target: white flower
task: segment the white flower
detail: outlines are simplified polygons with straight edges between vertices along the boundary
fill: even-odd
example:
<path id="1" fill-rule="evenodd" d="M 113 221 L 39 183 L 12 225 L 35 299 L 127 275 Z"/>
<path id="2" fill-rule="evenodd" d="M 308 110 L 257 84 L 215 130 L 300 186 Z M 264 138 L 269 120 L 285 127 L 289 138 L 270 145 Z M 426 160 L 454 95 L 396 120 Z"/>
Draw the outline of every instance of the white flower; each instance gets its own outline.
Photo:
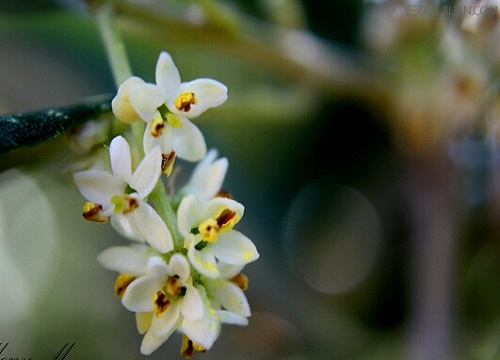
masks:
<path id="1" fill-rule="evenodd" d="M 154 145 L 159 143 L 164 154 L 174 150 L 177 156 L 189 161 L 196 161 L 202 158 L 206 152 L 206 145 L 202 133 L 190 120 L 198 116 L 208 109 L 222 104 L 227 98 L 227 87 L 216 80 L 203 78 L 182 83 L 179 72 L 168 52 L 161 52 L 156 66 L 155 77 L 157 86 L 165 101 L 165 106 L 160 112 L 162 116 L 156 116 L 148 125 L 143 139 L 146 152 Z"/>
<path id="2" fill-rule="evenodd" d="M 141 346 L 141 353 L 146 355 L 150 354 L 163 344 L 180 325 L 184 319 L 195 320 L 201 319 L 204 315 L 203 301 L 197 289 L 191 284 L 190 267 L 187 259 L 182 254 L 173 254 L 167 265 L 161 257 L 154 256 L 149 259 L 146 268 L 146 274 L 135 279 L 127 286 L 122 298 L 122 303 L 128 310 L 136 312 L 136 317 L 139 331 L 145 334 Z"/>
<path id="3" fill-rule="evenodd" d="M 150 122 L 157 113 L 157 109 L 164 101 L 161 93 L 155 84 L 145 83 L 140 77 L 132 76 L 119 86 L 117 94 L 113 99 L 111 104 L 114 115 L 120 120 L 126 123 L 131 123 L 141 119 L 146 122 Z"/>
<path id="4" fill-rule="evenodd" d="M 184 237 L 189 259 L 196 270 L 205 276 L 212 279 L 218 277 L 220 273 L 218 262 L 237 266 L 246 264 L 258 259 L 259 255 L 255 246 L 249 238 L 237 231 L 233 230 L 233 226 L 240 220 L 243 215 L 244 209 L 243 205 L 231 199 L 217 197 L 208 201 L 200 199 L 193 195 L 188 195 L 182 199 L 177 212 L 179 230 Z"/>
<path id="5" fill-rule="evenodd" d="M 207 295 L 211 302 L 211 306 L 215 311 L 219 319 L 223 323 L 227 323 L 241 325 L 248 325 L 248 318 L 251 314 L 250 308 L 244 292 L 248 285 L 248 280 L 245 275 L 241 274 L 241 271 L 244 266 L 238 266 L 223 264 L 219 264 L 220 276 L 214 280 L 206 279 L 205 284 Z"/>
<path id="6" fill-rule="evenodd" d="M 250 308 L 246 298 L 242 290 L 237 283 L 237 279 L 244 277 L 245 287 L 247 283 L 246 276 L 239 274 L 243 266 L 235 266 L 220 264 L 220 277 L 214 280 L 204 279 L 204 289 L 200 287 L 200 293 L 204 301 L 205 310 L 202 318 L 194 320 L 190 319 L 184 319 L 179 328 L 186 336 L 198 346 L 201 346 L 204 350 L 209 350 L 220 334 L 221 324 L 225 323 L 239 325 L 247 325 L 250 314 Z"/>
<path id="7" fill-rule="evenodd" d="M 182 187 L 179 191 L 180 196 L 184 196 L 192 193 L 202 199 L 208 200 L 215 197 L 220 190 L 228 167 L 228 160 L 225 158 L 220 158 L 216 160 L 217 156 L 217 152 L 215 149 L 211 149 L 207 154 L 204 159 L 197 164 L 187 184 Z"/>
<path id="8" fill-rule="evenodd" d="M 84 217 L 89 220 L 104 222 L 110 217 L 113 227 L 125 236 L 135 240 L 148 242 L 155 249 L 163 253 L 173 250 L 173 242 L 171 234 L 163 221 L 153 208 L 144 201 L 153 189 L 161 174 L 161 153 L 159 147 L 155 148 L 144 157 L 133 173 L 130 149 L 126 140 L 119 136 L 112 140 L 109 151 L 110 155 L 112 174 L 105 171 L 93 169 L 74 173 L 74 179 L 82 195 L 89 200 L 84 207 Z"/>

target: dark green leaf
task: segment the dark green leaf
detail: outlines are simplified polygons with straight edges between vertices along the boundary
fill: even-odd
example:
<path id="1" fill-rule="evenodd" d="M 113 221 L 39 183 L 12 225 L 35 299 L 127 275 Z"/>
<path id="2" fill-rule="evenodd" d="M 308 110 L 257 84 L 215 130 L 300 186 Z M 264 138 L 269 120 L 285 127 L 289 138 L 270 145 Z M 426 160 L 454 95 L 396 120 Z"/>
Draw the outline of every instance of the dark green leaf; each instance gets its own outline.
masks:
<path id="1" fill-rule="evenodd" d="M 65 107 L 48 109 L 47 110 L 25 113 L 16 113 L 4 115 L 0 115 L 0 153 L 3 153 L 19 149 L 23 147 L 33 145 L 58 135 L 76 126 L 99 116 L 100 115 L 111 111 L 111 96 L 105 96 L 88 103 Z"/>

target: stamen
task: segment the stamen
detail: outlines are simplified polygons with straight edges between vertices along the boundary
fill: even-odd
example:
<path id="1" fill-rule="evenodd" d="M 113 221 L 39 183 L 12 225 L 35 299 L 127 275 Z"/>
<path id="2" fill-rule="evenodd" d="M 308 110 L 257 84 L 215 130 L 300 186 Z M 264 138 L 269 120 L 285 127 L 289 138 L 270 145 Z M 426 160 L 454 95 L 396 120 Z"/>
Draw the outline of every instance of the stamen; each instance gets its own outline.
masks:
<path id="1" fill-rule="evenodd" d="M 82 215 L 85 220 L 101 223 L 106 223 L 108 219 L 107 218 L 107 217 L 102 216 L 102 205 L 93 203 L 91 202 L 86 202 L 83 207 L 83 211 Z"/>
<path id="2" fill-rule="evenodd" d="M 125 195 L 116 195 L 112 197 L 110 202 L 115 206 L 114 211 L 116 213 L 122 212 L 125 216 L 131 212 L 136 209 L 139 205 L 138 200 L 133 197 Z"/>
<path id="3" fill-rule="evenodd" d="M 221 231 L 230 228 L 235 224 L 237 220 L 237 213 L 227 208 L 220 213 L 216 220 L 218 225 L 221 229 Z"/>
<path id="4" fill-rule="evenodd" d="M 156 114 L 153 119 L 151 131 L 151 135 L 156 138 L 160 137 L 165 126 L 163 118 L 158 114 Z"/>
<path id="5" fill-rule="evenodd" d="M 191 359 L 194 354 L 194 350 L 195 351 L 203 353 L 207 350 L 205 348 L 189 339 L 188 337 L 184 335 L 182 340 L 181 349 L 181 354 L 184 358 Z"/>
<path id="6" fill-rule="evenodd" d="M 117 278 L 114 285 L 115 294 L 119 297 L 121 298 L 123 295 L 126 289 L 130 283 L 136 279 L 136 277 L 121 273 Z"/>
<path id="7" fill-rule="evenodd" d="M 153 298 L 154 308 L 155 313 L 157 318 L 159 318 L 163 315 L 170 305 L 171 303 L 169 299 L 166 294 L 162 291 L 160 290 L 155 294 Z"/>
<path id="8" fill-rule="evenodd" d="M 179 276 L 175 275 L 170 277 L 169 278 L 166 287 L 166 293 L 171 296 L 175 298 L 181 293 L 181 291 L 182 287 L 178 285 Z"/>
<path id="9" fill-rule="evenodd" d="M 176 155 L 175 151 L 171 151 L 171 152 L 166 154 L 162 154 L 162 165 L 161 163 L 162 172 L 166 174 L 168 178 L 171 174 L 173 167 L 175 161 Z"/>
<path id="10" fill-rule="evenodd" d="M 233 195 L 227 191 L 221 189 L 215 196 L 215 197 L 219 197 L 231 199 L 233 198 Z"/>
<path id="11" fill-rule="evenodd" d="M 128 207 L 127 208 L 123 210 L 123 214 L 125 215 L 131 212 L 136 209 L 139 205 L 138 200 L 132 197 L 127 197 L 128 205 Z"/>
<path id="12" fill-rule="evenodd" d="M 180 94 L 175 103 L 176 108 L 180 111 L 189 112 L 191 108 L 191 105 L 199 103 L 193 92 L 185 92 Z"/>
<path id="13" fill-rule="evenodd" d="M 248 277 L 245 275 L 241 273 L 240 273 L 236 275 L 236 276 L 229 280 L 231 282 L 237 285 L 240 289 L 244 291 L 247 290 L 249 282 Z"/>

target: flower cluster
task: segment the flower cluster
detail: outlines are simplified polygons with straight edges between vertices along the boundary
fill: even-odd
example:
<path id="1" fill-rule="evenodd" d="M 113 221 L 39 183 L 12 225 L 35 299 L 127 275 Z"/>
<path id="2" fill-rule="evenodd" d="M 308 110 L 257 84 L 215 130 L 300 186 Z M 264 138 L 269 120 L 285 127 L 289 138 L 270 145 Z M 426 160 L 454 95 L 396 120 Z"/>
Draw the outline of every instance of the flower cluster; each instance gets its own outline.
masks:
<path id="1" fill-rule="evenodd" d="M 156 84 L 147 83 L 137 77 L 130 77 L 120 86 L 112 104 L 113 114 L 125 124 L 143 120 L 146 124 L 140 153 L 122 135 L 116 136 L 109 144 L 110 170 L 88 169 L 74 174 L 74 179 L 82 195 L 88 200 L 83 207 L 83 217 L 88 220 L 103 223 L 109 220 L 113 228 L 126 238 L 137 241 L 134 245 L 110 247 L 97 256 L 100 265 L 119 273 L 115 285 L 115 292 L 127 309 L 135 312 L 138 331 L 144 335 L 140 350 L 144 354 L 151 354 L 177 330 L 184 334 L 181 351 L 184 356 L 191 357 L 194 351 L 204 351 L 210 349 L 220 333 L 221 323 L 247 325 L 250 309 L 243 291 L 248 287 L 248 279 L 240 272 L 245 265 L 258 259 L 259 255 L 252 241 L 234 228 L 243 216 L 244 207 L 220 189 L 229 164 L 226 158 L 218 158 L 215 150 L 208 151 L 201 131 L 189 120 L 210 108 L 221 104 L 227 99 L 227 87 L 213 79 L 202 79 L 181 83 L 179 73 L 168 53 L 162 52 L 156 65 Z M 174 193 L 167 196 L 161 174 L 170 175 L 176 156 L 189 161 L 199 161 L 188 182 Z"/>

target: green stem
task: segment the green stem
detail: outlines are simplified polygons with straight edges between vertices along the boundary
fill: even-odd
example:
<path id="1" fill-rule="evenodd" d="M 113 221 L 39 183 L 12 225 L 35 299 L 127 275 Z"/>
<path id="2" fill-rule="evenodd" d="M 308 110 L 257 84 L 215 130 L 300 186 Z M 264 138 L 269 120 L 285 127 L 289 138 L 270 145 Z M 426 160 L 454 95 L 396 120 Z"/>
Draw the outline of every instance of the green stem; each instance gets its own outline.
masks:
<path id="1" fill-rule="evenodd" d="M 160 179 L 151 193 L 150 192 L 149 198 L 153 204 L 156 210 L 167 226 L 171 233 L 174 241 L 174 248 L 182 248 L 184 244 L 183 243 L 183 238 L 178 228 L 176 215 L 173 209 L 169 200 L 169 197 L 166 191 L 163 183 L 161 179 Z"/>
<path id="2" fill-rule="evenodd" d="M 100 31 L 114 77 L 115 83 L 117 87 L 133 74 L 126 54 L 125 46 L 118 31 L 113 27 L 113 11 L 112 4 L 104 4 L 96 9 L 96 17 Z"/>

